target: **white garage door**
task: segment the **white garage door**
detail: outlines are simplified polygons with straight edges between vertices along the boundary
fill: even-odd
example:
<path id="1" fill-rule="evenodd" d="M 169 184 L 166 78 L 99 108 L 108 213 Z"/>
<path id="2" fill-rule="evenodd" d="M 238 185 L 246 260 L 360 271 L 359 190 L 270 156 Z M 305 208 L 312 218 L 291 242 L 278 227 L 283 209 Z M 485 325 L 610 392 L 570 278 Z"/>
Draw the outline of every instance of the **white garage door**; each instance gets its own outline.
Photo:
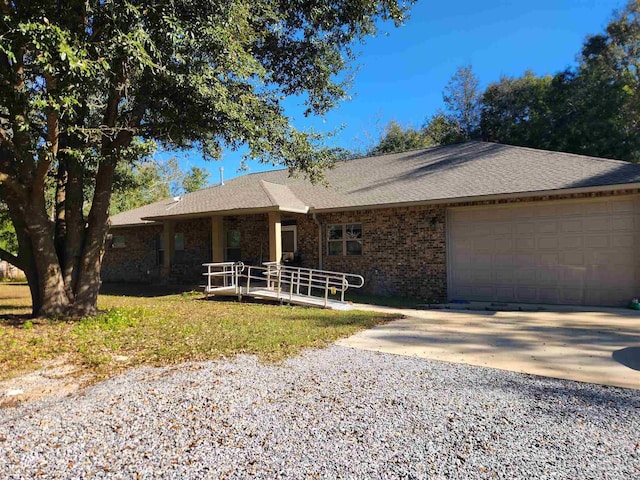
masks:
<path id="1" fill-rule="evenodd" d="M 578 201 L 562 201 L 486 207 L 453 208 L 448 211 L 448 262 L 449 299 L 508 302 L 598 305 L 624 305 L 632 298 L 640 295 L 640 255 L 637 248 L 640 243 L 640 196 L 624 196 L 605 199 Z"/>

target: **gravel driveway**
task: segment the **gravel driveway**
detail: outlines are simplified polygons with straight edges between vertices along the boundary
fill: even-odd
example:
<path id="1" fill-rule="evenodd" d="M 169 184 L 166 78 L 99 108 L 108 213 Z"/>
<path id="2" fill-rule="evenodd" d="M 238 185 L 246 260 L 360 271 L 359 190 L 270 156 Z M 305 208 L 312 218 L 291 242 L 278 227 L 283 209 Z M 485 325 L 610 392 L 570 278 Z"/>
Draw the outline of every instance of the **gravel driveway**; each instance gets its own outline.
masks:
<path id="1" fill-rule="evenodd" d="M 640 477 L 640 391 L 596 386 L 489 369 L 332 346 L 326 349 L 307 352 L 281 365 L 261 365 L 253 356 L 161 369 L 138 369 L 61 400 L 40 401 L 25 406 L 0 410 L 0 475 L 4 478 L 32 478 L 41 473 L 46 478 L 108 477 L 113 478 L 389 478 L 596 478 L 627 479 Z"/>

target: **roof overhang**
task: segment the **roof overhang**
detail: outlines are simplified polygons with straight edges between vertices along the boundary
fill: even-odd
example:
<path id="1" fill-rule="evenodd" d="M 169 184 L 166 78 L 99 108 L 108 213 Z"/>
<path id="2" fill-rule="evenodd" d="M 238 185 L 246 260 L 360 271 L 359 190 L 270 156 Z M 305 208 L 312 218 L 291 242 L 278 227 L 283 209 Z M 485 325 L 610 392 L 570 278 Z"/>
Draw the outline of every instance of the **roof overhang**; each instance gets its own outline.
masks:
<path id="1" fill-rule="evenodd" d="M 519 198 L 528 198 L 589 193 L 626 190 L 636 190 L 640 189 L 640 182 L 633 183 L 587 187 L 565 188 L 560 189 L 519 192 L 485 195 L 447 198 L 417 201 L 377 204 L 363 205 L 356 205 L 340 207 L 320 208 L 310 208 L 311 213 L 324 213 L 348 211 L 393 208 L 417 206 L 450 204 L 505 200 Z"/>
<path id="2" fill-rule="evenodd" d="M 309 212 L 309 207 L 305 206 L 304 208 L 279 206 L 275 207 L 269 206 L 271 207 L 263 207 L 236 209 L 210 211 L 172 215 L 147 217 L 143 217 L 142 220 L 158 222 L 173 220 L 202 218 L 216 216 L 245 215 L 257 214 L 273 212 L 300 213 L 305 214 Z"/>
<path id="3" fill-rule="evenodd" d="M 155 221 L 143 221 L 142 222 L 123 224 L 111 225 L 110 224 L 109 229 L 122 228 L 134 227 L 155 226 L 161 226 L 162 224 L 161 222 Z"/>

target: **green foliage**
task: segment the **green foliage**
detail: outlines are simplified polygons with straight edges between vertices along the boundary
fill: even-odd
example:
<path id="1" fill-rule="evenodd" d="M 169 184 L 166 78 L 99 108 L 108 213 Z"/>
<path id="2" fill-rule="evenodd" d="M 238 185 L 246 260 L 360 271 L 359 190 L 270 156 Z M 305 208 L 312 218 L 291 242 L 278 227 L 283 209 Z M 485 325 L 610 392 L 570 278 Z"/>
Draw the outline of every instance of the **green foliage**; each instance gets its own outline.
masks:
<path id="1" fill-rule="evenodd" d="M 482 112 L 481 127 L 484 137 L 488 140 L 515 145 L 534 146 L 541 148 L 549 148 L 551 140 L 550 121 L 551 108 L 550 99 L 551 77 L 536 77 L 532 71 L 527 71 L 524 76 L 519 78 L 503 77 L 497 82 L 488 85 L 482 97 Z"/>
<path id="2" fill-rule="evenodd" d="M 14 227 L 9 216 L 5 203 L 0 203 L 0 249 L 4 250 L 15 255 L 18 250 L 17 240 Z"/>
<path id="3" fill-rule="evenodd" d="M 482 132 L 486 139 L 499 142 L 632 161 L 640 161 L 640 62 L 640 0 L 631 0 L 623 10 L 615 15 L 602 34 L 588 37 L 583 46 L 578 67 L 558 73 L 553 77 L 537 77 L 530 71 L 520 78 L 504 78 L 488 87 L 483 96 L 482 119 Z"/>
<path id="4" fill-rule="evenodd" d="M 440 111 L 428 119 L 427 119 L 422 128 L 426 137 L 430 140 L 431 145 L 445 145 L 459 142 L 464 140 L 460 132 L 460 128 L 456 120 L 447 115 L 444 112 Z"/>
<path id="5" fill-rule="evenodd" d="M 411 127 L 403 128 L 398 122 L 392 121 L 385 127 L 383 134 L 380 139 L 378 144 L 368 153 L 371 155 L 401 152 L 409 150 L 427 147 L 432 145 L 430 138 L 427 137 L 422 129 L 416 129 Z"/>
<path id="6" fill-rule="evenodd" d="M 0 1 L 0 199 L 7 202 L 20 244 L 20 263 L 25 266 L 34 297 L 34 311 L 44 315 L 57 315 L 66 311 L 95 312 L 102 249 L 107 230 L 112 190 L 127 191 L 126 184 L 154 184 L 142 165 L 157 144 L 164 150 L 198 149 L 205 159 L 217 159 L 224 148 L 247 147 L 245 157 L 283 166 L 320 181 L 323 170 L 335 160 L 337 151 L 325 145 L 326 135 L 296 129 L 283 110 L 287 96 L 299 99 L 306 115 L 322 116 L 347 97 L 355 45 L 374 33 L 385 20 L 401 25 L 412 0 L 306 0 L 299 2 L 264 0 L 66 0 L 62 1 L 36 0 L 27 2 Z M 204 180 L 197 171 L 186 186 L 192 189 Z M 136 199 L 116 199 L 115 210 L 127 207 Z M 53 182 L 55 201 L 45 198 Z"/>
<path id="7" fill-rule="evenodd" d="M 203 188 L 206 186 L 209 178 L 209 174 L 206 170 L 193 166 L 190 170 L 184 177 L 182 181 L 182 187 L 185 193 L 193 192 Z"/>
<path id="8" fill-rule="evenodd" d="M 42 361 L 64 356 L 65 362 L 73 364 L 83 373 L 108 376 L 134 366 L 147 365 L 161 365 L 210 359 L 241 354 L 257 354 L 262 359 L 277 361 L 300 352 L 304 348 L 321 347 L 363 329 L 387 321 L 391 318 L 377 312 L 351 311 L 345 312 L 306 308 L 219 301 L 202 301 L 201 294 L 167 294 L 168 290 L 147 286 L 120 286 L 116 290 L 100 295 L 100 305 L 107 310 L 95 317 L 72 321 L 54 321 L 39 319 L 16 326 L 14 319 L 0 319 L 0 380 L 38 368 Z M 0 285 L 0 311 L 9 315 L 23 315 L 28 312 L 29 296 L 28 286 Z"/>

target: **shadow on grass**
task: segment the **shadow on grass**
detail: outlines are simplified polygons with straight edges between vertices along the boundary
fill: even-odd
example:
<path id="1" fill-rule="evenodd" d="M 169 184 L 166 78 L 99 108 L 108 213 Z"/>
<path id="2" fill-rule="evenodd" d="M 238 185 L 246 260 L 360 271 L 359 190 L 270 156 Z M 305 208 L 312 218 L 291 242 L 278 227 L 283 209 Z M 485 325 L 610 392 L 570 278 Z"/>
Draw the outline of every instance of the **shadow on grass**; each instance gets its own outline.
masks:
<path id="1" fill-rule="evenodd" d="M 103 295 L 123 296 L 149 298 L 163 296 L 167 296 L 195 291 L 200 293 L 202 289 L 192 285 L 158 285 L 126 283 L 104 283 L 101 287 L 100 293 Z"/>
<path id="2" fill-rule="evenodd" d="M 28 321 L 32 321 L 34 317 L 33 317 L 30 312 L 23 314 L 0 314 L 0 325 L 7 327 L 21 327 Z M 25 308 L 22 306 L 18 308 Z"/>
<path id="3" fill-rule="evenodd" d="M 401 308 L 415 308 L 419 305 L 427 303 L 423 300 L 419 300 L 406 297 L 392 296 L 387 296 L 367 295 L 359 293 L 347 292 L 345 298 L 348 301 L 355 303 Z"/>

